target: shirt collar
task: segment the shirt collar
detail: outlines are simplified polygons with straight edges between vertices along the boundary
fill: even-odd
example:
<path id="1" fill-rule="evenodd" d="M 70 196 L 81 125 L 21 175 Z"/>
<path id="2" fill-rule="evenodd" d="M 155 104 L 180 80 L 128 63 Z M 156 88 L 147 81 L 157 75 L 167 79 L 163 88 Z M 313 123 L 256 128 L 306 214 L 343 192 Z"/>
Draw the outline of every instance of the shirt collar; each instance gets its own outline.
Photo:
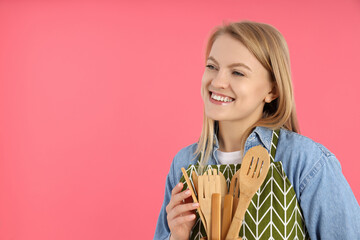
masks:
<path id="1" fill-rule="evenodd" d="M 251 133 L 248 137 L 245 143 L 245 153 L 252 147 L 259 145 L 261 145 L 267 149 L 269 153 L 270 152 L 272 137 L 272 130 L 266 127 L 258 126 L 257 126 Z M 214 127 L 214 142 L 213 153 L 213 157 L 215 161 L 214 164 L 219 164 L 219 163 L 216 156 L 216 151 L 217 151 L 219 147 L 219 143 L 217 135 L 218 129 L 218 123 L 216 120 Z"/>
<path id="2" fill-rule="evenodd" d="M 271 144 L 272 138 L 273 130 L 266 127 L 258 126 L 254 129 L 253 133 L 254 131 L 260 139 L 265 148 L 270 152 L 271 148 Z"/>

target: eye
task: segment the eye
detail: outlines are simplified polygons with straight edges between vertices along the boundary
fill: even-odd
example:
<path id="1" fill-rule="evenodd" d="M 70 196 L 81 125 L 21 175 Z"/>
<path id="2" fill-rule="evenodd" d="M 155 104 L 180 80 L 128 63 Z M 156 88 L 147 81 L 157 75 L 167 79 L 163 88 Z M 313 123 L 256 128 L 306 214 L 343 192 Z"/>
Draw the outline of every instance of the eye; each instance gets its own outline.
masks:
<path id="1" fill-rule="evenodd" d="M 210 65 L 206 65 L 206 67 L 212 70 L 216 68 L 214 66 L 209 64 Z"/>
<path id="2" fill-rule="evenodd" d="M 235 71 L 232 73 L 238 76 L 243 76 L 245 75 L 239 72 Z"/>

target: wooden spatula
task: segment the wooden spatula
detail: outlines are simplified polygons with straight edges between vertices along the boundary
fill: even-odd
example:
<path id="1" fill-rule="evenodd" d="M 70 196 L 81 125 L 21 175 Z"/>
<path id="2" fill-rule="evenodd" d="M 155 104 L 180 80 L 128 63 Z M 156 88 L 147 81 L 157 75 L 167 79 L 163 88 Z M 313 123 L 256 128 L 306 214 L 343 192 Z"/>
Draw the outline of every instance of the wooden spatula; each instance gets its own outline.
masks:
<path id="1" fill-rule="evenodd" d="M 260 187 L 265 179 L 269 169 L 270 165 L 270 161 L 269 154 L 267 150 L 261 146 L 255 146 L 248 150 L 242 162 L 240 172 L 240 196 L 238 206 L 232 221 L 227 235 L 225 240 L 234 240 L 239 238 L 239 233 L 246 210 L 250 204 L 251 200 L 256 192 Z"/>
<path id="2" fill-rule="evenodd" d="M 198 184 L 199 192 L 198 197 L 201 211 L 202 211 L 205 218 L 206 224 L 206 228 L 208 229 L 207 234 L 209 240 L 211 237 L 211 204 L 212 194 L 215 193 L 220 193 L 220 177 L 221 176 L 217 175 L 216 169 L 210 169 L 202 175 L 198 176 Z"/>
<path id="3" fill-rule="evenodd" d="M 221 201 L 221 207 L 222 211 L 224 207 L 224 200 L 226 193 L 227 195 L 228 190 L 226 180 L 223 174 L 219 171 L 218 170 L 218 174 L 220 177 L 220 185 Z"/>

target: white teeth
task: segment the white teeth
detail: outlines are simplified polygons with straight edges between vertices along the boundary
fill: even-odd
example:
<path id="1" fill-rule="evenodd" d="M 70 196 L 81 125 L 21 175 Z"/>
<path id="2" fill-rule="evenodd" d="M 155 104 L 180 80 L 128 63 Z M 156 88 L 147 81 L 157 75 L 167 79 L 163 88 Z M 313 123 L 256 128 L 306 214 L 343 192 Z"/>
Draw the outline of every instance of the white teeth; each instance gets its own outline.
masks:
<path id="1" fill-rule="evenodd" d="M 227 97 L 223 97 L 216 95 L 213 93 L 211 94 L 211 98 L 212 98 L 218 101 L 227 102 L 231 102 L 234 100 L 232 99 Z"/>

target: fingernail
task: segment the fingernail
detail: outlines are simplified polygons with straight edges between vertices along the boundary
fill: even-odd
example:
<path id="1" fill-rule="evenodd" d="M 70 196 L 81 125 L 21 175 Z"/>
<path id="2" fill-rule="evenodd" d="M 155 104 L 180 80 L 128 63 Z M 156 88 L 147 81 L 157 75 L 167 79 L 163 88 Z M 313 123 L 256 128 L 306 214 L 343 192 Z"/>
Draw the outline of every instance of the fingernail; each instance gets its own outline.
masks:
<path id="1" fill-rule="evenodd" d="M 199 203 L 193 203 L 192 206 L 195 207 L 199 207 Z"/>
<path id="2" fill-rule="evenodd" d="M 193 214 L 192 214 L 187 217 L 190 219 L 194 219 L 196 216 Z"/>
<path id="3" fill-rule="evenodd" d="M 179 188 L 181 186 L 181 182 L 180 181 L 177 185 Z"/>
<path id="4" fill-rule="evenodd" d="M 190 195 L 191 194 L 190 190 L 186 190 L 185 193 L 186 195 Z"/>

